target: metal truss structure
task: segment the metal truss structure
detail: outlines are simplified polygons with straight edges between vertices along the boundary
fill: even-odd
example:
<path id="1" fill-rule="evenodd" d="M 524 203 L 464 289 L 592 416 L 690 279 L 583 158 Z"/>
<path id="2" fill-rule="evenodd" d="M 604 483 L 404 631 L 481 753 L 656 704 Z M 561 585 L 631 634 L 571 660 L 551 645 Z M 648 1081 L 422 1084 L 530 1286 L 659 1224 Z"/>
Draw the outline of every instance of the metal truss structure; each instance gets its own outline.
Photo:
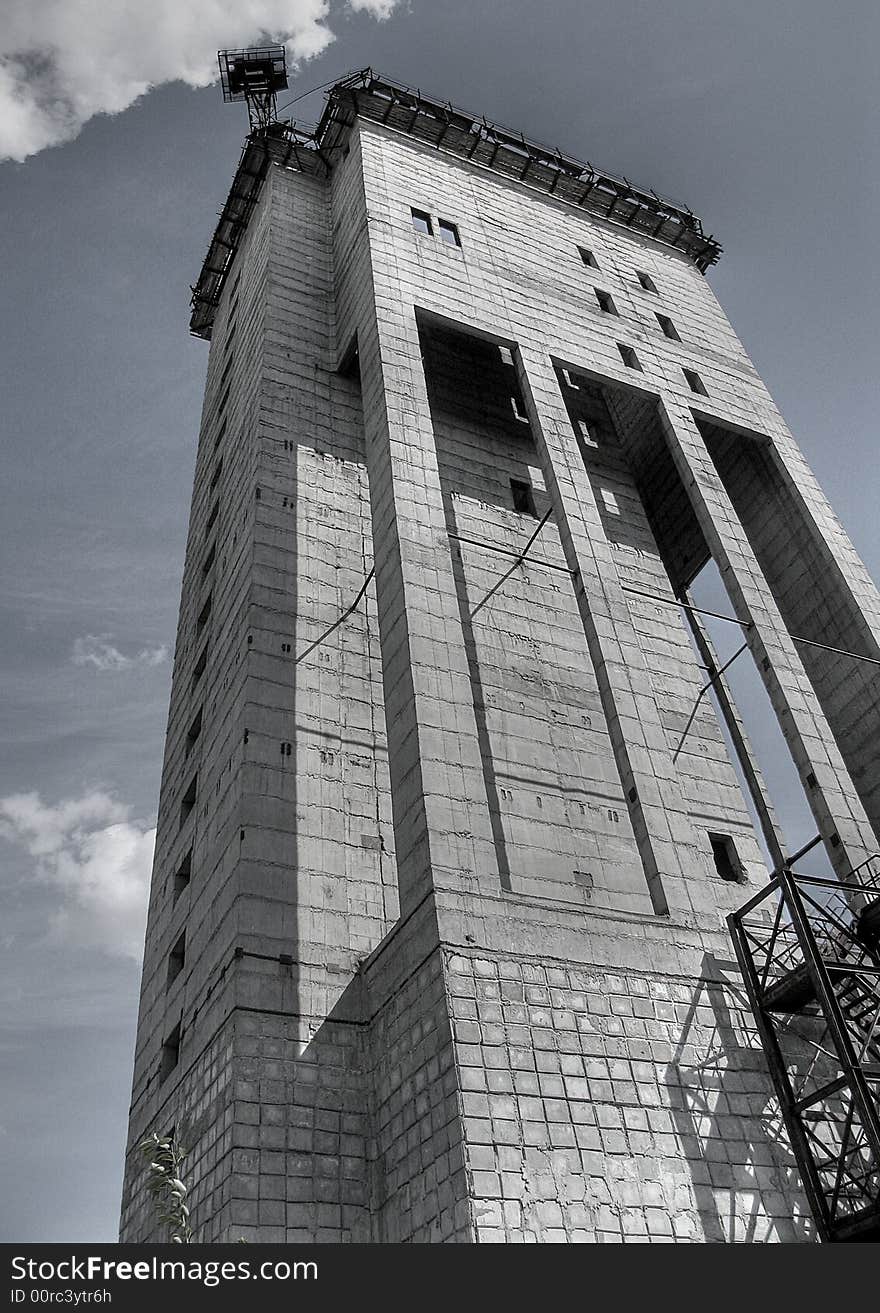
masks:
<path id="1" fill-rule="evenodd" d="M 822 1241 L 880 1240 L 880 854 L 875 854 L 851 872 L 845 881 L 801 874 L 793 870 L 794 858 L 780 868 L 767 886 L 727 919 L 787 1130 Z"/>

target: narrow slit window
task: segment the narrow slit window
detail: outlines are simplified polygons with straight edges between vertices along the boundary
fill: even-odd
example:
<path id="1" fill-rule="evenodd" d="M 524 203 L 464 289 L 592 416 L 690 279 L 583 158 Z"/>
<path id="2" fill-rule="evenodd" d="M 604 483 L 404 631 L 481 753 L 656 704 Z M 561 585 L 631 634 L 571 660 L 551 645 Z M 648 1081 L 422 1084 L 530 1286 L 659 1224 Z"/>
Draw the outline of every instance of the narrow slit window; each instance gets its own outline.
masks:
<path id="1" fill-rule="evenodd" d="M 595 269 L 599 268 L 598 262 L 592 250 L 578 246 L 578 252 L 583 263 L 587 267 Z"/>
<path id="2" fill-rule="evenodd" d="M 673 322 L 668 316 L 658 313 L 656 316 L 658 323 L 665 337 L 674 341 L 680 342 L 681 338 Z"/>
<path id="3" fill-rule="evenodd" d="M 412 225 L 416 232 L 429 236 L 433 235 L 433 228 L 431 218 L 428 213 L 415 208 L 411 208 Z"/>
<path id="4" fill-rule="evenodd" d="M 709 837 L 716 871 L 721 878 L 728 881 L 741 881 L 743 877 L 743 871 L 733 839 L 727 834 L 710 833 Z"/>
<path id="5" fill-rule="evenodd" d="M 537 513 L 534 500 L 532 485 L 528 482 L 510 478 L 510 484 L 514 510 L 537 519 Z"/>
<path id="6" fill-rule="evenodd" d="M 659 294 L 656 284 L 650 275 L 644 272 L 638 271 L 636 275 L 639 283 L 643 290 L 647 291 L 654 294 Z"/>
<path id="7" fill-rule="evenodd" d="M 219 499 L 214 502 L 205 525 L 205 536 L 207 537 L 218 517 L 219 513 Z"/>
<path id="8" fill-rule="evenodd" d="M 207 623 L 212 611 L 212 594 L 209 594 L 198 615 L 196 625 L 196 629 L 197 633 L 203 629 Z"/>
<path id="9" fill-rule="evenodd" d="M 183 825 L 195 807 L 197 793 L 198 775 L 195 774 L 181 799 L 180 816 L 180 825 Z"/>
<path id="10" fill-rule="evenodd" d="M 438 219 L 438 231 L 442 240 L 448 244 L 460 248 L 461 242 L 459 232 L 456 225 L 448 221 L 442 219 Z"/>
<path id="11" fill-rule="evenodd" d="M 234 363 L 235 358 L 234 353 L 231 353 L 226 362 L 221 376 L 220 383 L 221 388 L 225 384 Z"/>
<path id="12" fill-rule="evenodd" d="M 704 384 L 700 376 L 696 371 L 689 369 L 683 369 L 683 373 L 686 380 L 691 391 L 702 396 L 707 396 L 708 394 Z"/>
<path id="13" fill-rule="evenodd" d="M 178 1065 L 181 1040 L 181 1027 L 179 1022 L 170 1033 L 162 1045 L 159 1078 L 161 1085 Z"/>
<path id="14" fill-rule="evenodd" d="M 227 426 L 227 419 L 224 418 L 218 429 L 214 445 L 215 452 L 217 450 L 225 434 Z"/>
<path id="15" fill-rule="evenodd" d="M 600 289 L 594 289 L 597 302 L 601 311 L 608 314 L 617 315 L 618 313 L 612 297 L 609 293 Z"/>
<path id="16" fill-rule="evenodd" d="M 642 368 L 635 351 L 632 347 L 621 343 L 617 343 L 618 349 L 625 366 L 632 369 L 640 371 Z"/>
<path id="17" fill-rule="evenodd" d="M 358 339 L 355 333 L 345 352 L 338 367 L 338 373 L 343 377 L 360 381 L 360 373 Z"/>
<path id="18" fill-rule="evenodd" d="M 173 897 L 175 903 L 190 883 L 192 862 L 192 848 L 190 848 L 181 861 L 173 875 Z"/>
<path id="19" fill-rule="evenodd" d="M 201 707 L 192 722 L 187 733 L 185 749 L 187 757 L 190 754 L 198 739 L 202 731 L 203 711 Z"/>
<path id="20" fill-rule="evenodd" d="M 216 544 L 212 544 L 202 564 L 202 575 L 207 577 L 214 563 L 216 555 Z"/>
<path id="21" fill-rule="evenodd" d="M 207 655 L 208 649 L 206 644 L 203 648 L 199 657 L 193 669 L 192 680 L 192 686 L 195 687 L 198 683 L 205 671 L 207 662 Z"/>
<path id="22" fill-rule="evenodd" d="M 167 983 L 168 987 L 181 973 L 185 967 L 186 947 L 185 939 L 187 933 L 183 930 L 169 953 L 167 973 Z"/>
<path id="23" fill-rule="evenodd" d="M 220 400 L 218 407 L 218 418 L 222 415 L 224 411 L 229 398 L 231 383 L 225 390 Z"/>
<path id="24" fill-rule="evenodd" d="M 209 485 L 209 491 L 213 492 L 216 488 L 221 477 L 223 466 L 222 456 L 216 466 Z"/>
<path id="25" fill-rule="evenodd" d="M 518 390 L 513 393 L 511 398 L 513 411 L 518 420 L 528 420 L 528 414 L 522 397 Z"/>

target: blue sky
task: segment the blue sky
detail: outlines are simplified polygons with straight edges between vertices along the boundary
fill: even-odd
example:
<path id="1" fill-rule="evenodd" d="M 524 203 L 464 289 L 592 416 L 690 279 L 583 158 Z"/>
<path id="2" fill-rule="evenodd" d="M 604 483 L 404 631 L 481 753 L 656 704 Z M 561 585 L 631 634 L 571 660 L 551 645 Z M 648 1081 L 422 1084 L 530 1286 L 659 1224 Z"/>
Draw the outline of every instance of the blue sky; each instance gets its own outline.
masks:
<path id="1" fill-rule="evenodd" d="M 870 570 L 880 578 L 876 461 L 878 290 L 873 226 L 878 197 L 875 65 L 880 23 L 876 4 L 855 0 L 833 10 L 815 0 L 616 0 L 612 2 L 492 0 L 354 0 L 251 0 L 241 4 L 156 2 L 147 12 L 120 3 L 98 30 L 89 0 L 12 0 L 0 47 L 0 149 L 13 157 L 0 165 L 0 230 L 4 234 L 3 375 L 2 594 L 3 755 L 0 764 L 0 1059 L 4 1073 L 0 1123 L 0 1239 L 65 1241 L 115 1239 L 136 1007 L 144 894 L 154 824 L 189 498 L 206 357 L 205 344 L 188 336 L 188 299 L 247 130 L 242 106 L 224 106 L 211 78 L 217 48 L 290 35 L 303 57 L 290 96 L 365 64 L 689 203 L 726 247 L 712 284 Z M 811 837 L 771 736 L 764 745 L 793 841 Z M 323 96 L 312 94 L 294 108 L 304 121 L 318 118 Z M 20 58 L 39 43 L 49 56 L 38 67 Z M 754 696 L 744 671 L 742 699 Z"/>

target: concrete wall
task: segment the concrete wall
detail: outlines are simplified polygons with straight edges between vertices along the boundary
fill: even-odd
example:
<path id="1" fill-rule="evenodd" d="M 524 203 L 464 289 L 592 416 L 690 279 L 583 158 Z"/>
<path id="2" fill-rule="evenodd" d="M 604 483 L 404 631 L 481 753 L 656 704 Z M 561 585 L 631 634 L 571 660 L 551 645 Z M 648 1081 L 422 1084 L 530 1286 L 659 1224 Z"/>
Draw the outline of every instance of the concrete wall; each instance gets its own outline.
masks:
<path id="1" fill-rule="evenodd" d="M 224 291 L 213 331 L 183 586 L 135 1064 L 131 1140 L 172 1127 L 188 1147 L 194 1226 L 205 1239 L 425 1241 L 808 1238 L 801 1193 L 728 947 L 722 917 L 764 878 L 760 850 L 714 715 L 704 699 L 681 750 L 677 747 L 704 678 L 673 600 L 710 553 L 717 558 L 802 772 L 815 769 L 814 810 L 842 870 L 874 841 L 853 780 L 861 748 L 840 752 L 830 729 L 846 718 L 785 631 L 792 607 L 759 568 L 768 557 L 732 474 L 719 477 L 703 436 L 708 421 L 762 432 L 800 490 L 810 530 L 840 560 L 847 612 L 876 627 L 878 602 L 706 282 L 681 254 L 372 124 L 357 124 L 329 179 L 273 165 Z M 123 1198 L 123 1239 L 158 1238 L 133 1153 Z M 708 833 L 734 837 L 743 883 L 719 878 Z M 513 509 L 511 478 L 532 484 L 536 516 Z M 178 1063 L 162 1072 L 162 1044 L 182 1024 Z M 185 930 L 185 967 L 169 982 L 168 953 Z M 434 216 L 434 235 L 414 231 L 411 206 Z M 439 239 L 438 217 L 458 225 L 460 248 Z M 663 337 L 655 313 L 671 316 L 683 341 Z M 690 391 L 682 367 L 698 370 L 709 396 Z M 196 804 L 181 823 L 181 801 L 197 773 Z M 525 561 L 515 559 L 547 511 L 549 516 Z M 601 311 L 594 288 L 611 293 L 618 315 Z M 618 344 L 634 348 L 642 370 L 625 366 Z M 599 269 L 585 267 L 577 247 L 593 250 Z M 656 295 L 640 288 L 637 270 L 654 278 Z"/>

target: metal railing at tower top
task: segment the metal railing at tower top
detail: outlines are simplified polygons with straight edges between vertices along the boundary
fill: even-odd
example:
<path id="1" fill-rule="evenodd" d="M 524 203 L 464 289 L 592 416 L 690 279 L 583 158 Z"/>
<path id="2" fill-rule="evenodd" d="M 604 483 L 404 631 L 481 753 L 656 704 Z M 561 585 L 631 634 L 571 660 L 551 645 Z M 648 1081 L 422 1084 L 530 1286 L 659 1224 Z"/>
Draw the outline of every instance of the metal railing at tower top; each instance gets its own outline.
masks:
<path id="1" fill-rule="evenodd" d="M 770 882 L 727 920 L 776 1093 L 820 1237 L 824 1241 L 877 1240 L 880 1236 L 880 854 L 873 854 L 842 880 L 801 874 L 788 863 L 776 872 Z"/>

